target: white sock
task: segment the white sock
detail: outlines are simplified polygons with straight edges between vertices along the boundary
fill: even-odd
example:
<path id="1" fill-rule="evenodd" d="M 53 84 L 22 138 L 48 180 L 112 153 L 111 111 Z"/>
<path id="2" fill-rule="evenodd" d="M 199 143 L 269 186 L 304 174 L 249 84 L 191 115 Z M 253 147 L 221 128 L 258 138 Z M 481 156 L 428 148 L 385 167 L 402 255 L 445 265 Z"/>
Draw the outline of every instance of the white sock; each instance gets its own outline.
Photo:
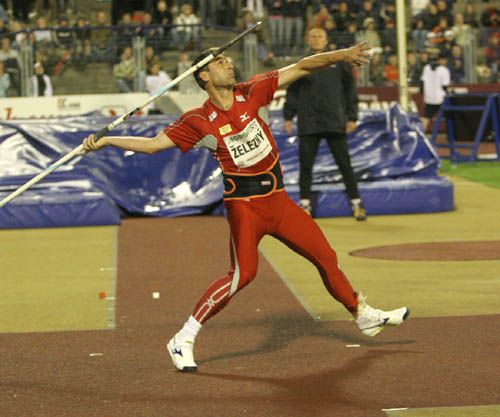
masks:
<path id="1" fill-rule="evenodd" d="M 356 207 L 360 205 L 361 201 L 361 199 L 359 198 L 354 198 L 356 199 L 351 199 L 350 202 L 351 202 L 351 206 Z"/>
<path id="2" fill-rule="evenodd" d="M 201 330 L 202 326 L 193 316 L 190 316 L 188 320 L 185 323 L 183 327 L 177 334 L 180 340 L 190 340 L 194 342 L 195 339 L 199 331 Z"/>
<path id="3" fill-rule="evenodd" d="M 305 207 L 310 206 L 310 199 L 300 199 L 300 204 Z"/>

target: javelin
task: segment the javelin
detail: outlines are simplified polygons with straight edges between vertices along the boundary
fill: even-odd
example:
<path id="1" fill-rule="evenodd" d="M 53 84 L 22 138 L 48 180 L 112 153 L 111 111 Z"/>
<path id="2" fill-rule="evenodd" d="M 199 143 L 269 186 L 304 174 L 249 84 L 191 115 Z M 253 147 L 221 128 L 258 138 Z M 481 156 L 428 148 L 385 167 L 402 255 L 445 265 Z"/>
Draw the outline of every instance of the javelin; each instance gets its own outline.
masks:
<path id="1" fill-rule="evenodd" d="M 226 44 L 222 46 L 195 65 L 180 75 L 148 98 L 144 103 L 116 119 L 96 133 L 95 138 L 97 140 L 107 135 L 111 131 L 129 118 L 137 113 L 149 104 L 161 96 L 166 92 L 175 86 L 181 81 L 199 69 L 206 65 L 223 52 L 235 43 L 262 24 L 260 21 L 239 34 Z M 83 143 L 46 168 L 39 174 L 21 186 L 5 198 L 0 201 L 0 208 L 28 189 L 32 186 L 40 181 L 52 172 L 79 154 L 83 151 Z"/>

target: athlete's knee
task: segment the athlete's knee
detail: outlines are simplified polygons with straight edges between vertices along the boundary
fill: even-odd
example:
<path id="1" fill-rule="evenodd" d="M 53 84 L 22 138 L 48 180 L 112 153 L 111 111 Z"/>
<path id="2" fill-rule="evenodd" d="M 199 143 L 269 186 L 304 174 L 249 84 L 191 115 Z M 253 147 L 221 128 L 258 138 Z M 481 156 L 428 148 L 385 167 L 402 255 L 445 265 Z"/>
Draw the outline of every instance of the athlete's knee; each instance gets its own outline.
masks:
<path id="1" fill-rule="evenodd" d="M 257 267 L 249 267 L 238 270 L 236 270 L 233 275 L 232 283 L 231 288 L 232 288 L 231 295 L 242 289 L 248 285 L 255 278 L 257 271 Z"/>

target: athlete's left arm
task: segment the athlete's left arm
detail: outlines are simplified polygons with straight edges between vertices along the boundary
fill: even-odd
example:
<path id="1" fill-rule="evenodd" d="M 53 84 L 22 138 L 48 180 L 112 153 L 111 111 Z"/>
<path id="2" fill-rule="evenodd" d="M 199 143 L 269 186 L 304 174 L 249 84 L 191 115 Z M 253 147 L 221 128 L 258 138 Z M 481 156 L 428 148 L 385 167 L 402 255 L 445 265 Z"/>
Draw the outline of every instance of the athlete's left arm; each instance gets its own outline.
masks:
<path id="1" fill-rule="evenodd" d="M 368 63 L 371 57 L 369 52 L 370 48 L 366 41 L 364 41 L 352 47 L 329 52 L 318 53 L 304 58 L 293 64 L 278 70 L 278 88 L 283 87 L 303 77 L 328 67 L 338 62 L 343 61 L 358 66 L 362 66 Z"/>

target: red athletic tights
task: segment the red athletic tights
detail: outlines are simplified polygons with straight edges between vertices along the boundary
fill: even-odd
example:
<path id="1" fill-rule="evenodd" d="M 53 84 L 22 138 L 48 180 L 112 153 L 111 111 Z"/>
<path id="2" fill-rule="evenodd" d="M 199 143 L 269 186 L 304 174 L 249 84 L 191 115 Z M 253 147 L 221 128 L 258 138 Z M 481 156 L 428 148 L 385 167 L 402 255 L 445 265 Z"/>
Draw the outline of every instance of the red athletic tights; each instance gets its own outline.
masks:
<path id="1" fill-rule="evenodd" d="M 268 234 L 278 239 L 314 264 L 317 268 L 326 288 L 331 295 L 345 306 L 348 311 L 355 314 L 357 309 L 357 296 L 343 272 L 339 268 L 336 253 L 330 246 L 322 231 L 313 219 L 291 200 L 286 191 L 279 191 L 269 196 L 247 200 L 230 200 L 225 202 L 231 234 L 231 268 L 227 274 L 213 283 L 201 297 L 193 313 L 194 318 L 202 324 L 226 306 L 231 298 L 254 279 L 258 265 L 258 245 L 263 236 Z"/>

